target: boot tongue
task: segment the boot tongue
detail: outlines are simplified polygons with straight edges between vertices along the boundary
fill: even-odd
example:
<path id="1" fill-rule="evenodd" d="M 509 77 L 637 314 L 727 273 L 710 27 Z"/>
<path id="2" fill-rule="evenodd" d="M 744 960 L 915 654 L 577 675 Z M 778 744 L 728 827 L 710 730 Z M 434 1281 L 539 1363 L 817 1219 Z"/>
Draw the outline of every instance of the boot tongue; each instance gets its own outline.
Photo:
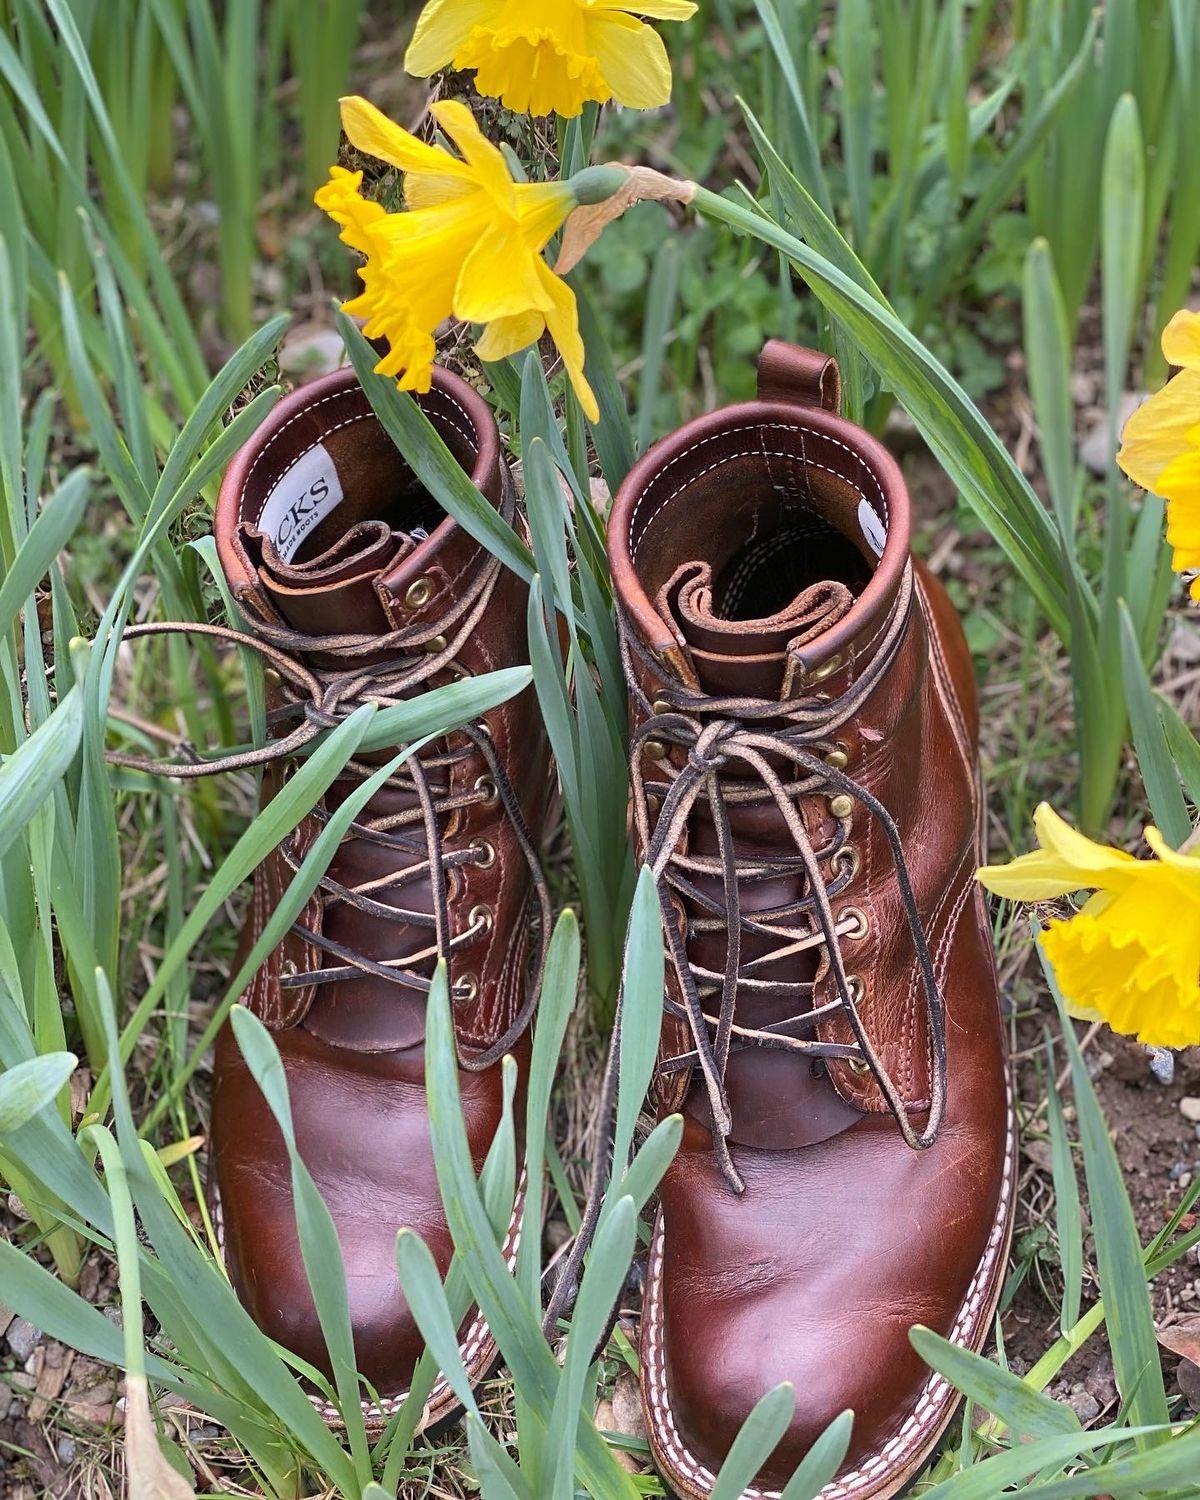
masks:
<path id="1" fill-rule="evenodd" d="M 829 579 L 802 585 L 786 603 L 759 618 L 730 618 L 764 598 L 774 603 L 787 580 L 775 578 L 769 587 L 744 564 L 730 568 L 715 586 L 711 564 L 696 560 L 679 568 L 656 599 L 662 618 L 670 621 L 686 644 L 703 694 L 774 698 L 781 694 L 789 647 L 813 641 L 839 623 L 852 609 L 856 597 L 847 584 Z M 861 1115 L 843 1102 L 826 1079 L 813 1074 L 808 1059 L 796 1054 L 750 1048 L 731 1053 L 724 1081 L 733 1117 L 732 1141 L 766 1150 L 792 1149 L 818 1143 L 857 1123 Z M 735 845 L 742 852 L 794 854 L 794 845 L 781 819 L 768 810 L 730 805 L 726 809 Z M 739 893 L 743 911 L 770 910 L 801 898 L 805 882 L 795 875 L 746 884 Z M 756 1028 L 782 1020 L 797 1007 L 745 991 L 738 994 L 735 1015 L 739 1025 Z M 814 950 L 760 968 L 759 977 L 791 981 L 815 979 L 819 960 Z M 692 955 L 717 974 L 724 968 L 727 938 L 714 932 L 693 940 Z M 711 820 L 702 807 L 693 816 L 690 833 L 692 851 L 714 857 L 719 848 Z M 703 1123 L 709 1124 L 707 1098 L 697 1077 L 684 1108 Z M 745 932 L 742 939 L 744 958 L 763 959 L 774 943 Z M 697 883 L 718 901 L 724 898 L 718 879 L 698 876 Z"/>
<path id="2" fill-rule="evenodd" d="M 813 641 L 836 625 L 853 607 L 854 595 L 846 584 L 830 579 L 805 586 L 780 608 L 761 618 L 730 618 L 745 602 L 746 577 L 736 574 L 720 588 L 715 588 L 711 564 L 697 560 L 681 566 L 662 590 L 656 603 L 663 618 L 672 621 L 690 651 L 701 690 L 716 695 L 750 694 L 765 697 L 778 696 L 782 686 L 788 647 Z"/>

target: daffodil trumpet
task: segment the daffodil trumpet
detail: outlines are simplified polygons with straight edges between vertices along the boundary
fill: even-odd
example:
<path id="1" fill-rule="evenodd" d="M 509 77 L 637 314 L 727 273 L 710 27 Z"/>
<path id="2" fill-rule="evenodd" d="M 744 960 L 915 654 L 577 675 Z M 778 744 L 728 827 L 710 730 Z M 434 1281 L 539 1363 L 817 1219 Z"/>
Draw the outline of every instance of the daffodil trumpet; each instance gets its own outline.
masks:
<path id="1" fill-rule="evenodd" d="M 673 75 L 664 42 L 647 20 L 688 21 L 697 11 L 694 0 L 428 0 L 421 12 L 405 61 L 406 70 L 424 78 L 451 66 L 459 71 L 472 71 L 480 94 L 501 99 L 508 109 L 537 116 L 555 113 L 567 118 L 578 116 L 586 103 L 614 102 L 637 109 L 654 109 L 670 102 Z"/>
<path id="2" fill-rule="evenodd" d="M 1134 482 L 1167 501 L 1167 540 L 1173 550 L 1172 566 L 1178 573 L 1200 570 L 1200 315 L 1183 309 L 1172 318 L 1162 336 L 1164 358 L 1180 372 L 1136 410 L 1125 427 L 1117 462 Z M 1200 575 L 1191 584 L 1191 597 L 1200 602 Z"/>
<path id="3" fill-rule="evenodd" d="M 1195 834 L 1179 851 L 1171 848 L 1155 828 L 1146 829 L 1145 840 L 1155 858 L 1144 860 L 1086 839 L 1044 804 L 1034 813 L 1039 849 L 1004 865 L 981 868 L 977 877 L 991 892 L 1012 899 L 1033 902 L 1053 900 L 1086 888 L 1094 893 L 1072 917 L 1050 919 L 1040 940 L 1072 1014 L 1087 1019 L 1098 1019 L 1152 1047 L 1177 1048 L 1200 1043 L 1200 840 Z"/>

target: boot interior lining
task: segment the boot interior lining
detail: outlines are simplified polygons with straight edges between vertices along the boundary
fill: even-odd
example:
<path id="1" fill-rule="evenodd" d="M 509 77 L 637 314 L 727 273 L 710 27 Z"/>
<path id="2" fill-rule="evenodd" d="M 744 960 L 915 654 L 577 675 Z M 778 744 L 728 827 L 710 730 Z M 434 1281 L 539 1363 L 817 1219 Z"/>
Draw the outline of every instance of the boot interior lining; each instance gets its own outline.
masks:
<path id="1" fill-rule="evenodd" d="M 670 461 L 653 479 L 631 517 L 631 547 L 641 584 L 653 598 L 681 566 L 696 560 L 710 565 L 714 580 L 714 614 L 721 619 L 741 621 L 770 618 L 815 582 L 838 581 L 860 595 L 878 566 L 887 535 L 887 504 L 879 479 L 860 456 L 835 439 L 807 427 L 771 423 L 720 434 L 721 451 L 708 439 Z"/>
<path id="2" fill-rule="evenodd" d="M 446 513 L 414 474 L 375 415 L 360 387 L 354 386 L 320 401 L 275 435 L 259 455 L 240 500 L 242 526 L 268 534 L 284 560 L 300 566 L 329 550 L 353 527 L 365 521 L 383 521 L 399 533 L 431 534 L 446 518 Z M 451 398 L 435 388 L 421 402 L 451 452 L 466 472 L 473 472 L 478 450 L 468 416 Z"/>

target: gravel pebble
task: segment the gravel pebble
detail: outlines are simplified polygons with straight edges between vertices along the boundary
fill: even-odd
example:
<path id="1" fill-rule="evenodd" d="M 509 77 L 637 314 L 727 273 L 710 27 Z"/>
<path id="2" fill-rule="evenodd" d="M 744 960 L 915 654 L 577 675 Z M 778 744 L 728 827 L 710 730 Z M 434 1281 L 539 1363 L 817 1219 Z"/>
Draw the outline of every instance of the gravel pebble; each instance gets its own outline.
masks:
<path id="1" fill-rule="evenodd" d="M 1075 1412 L 1081 1423 L 1085 1425 L 1096 1418 L 1101 1410 L 1101 1403 L 1081 1385 L 1073 1390 L 1067 1399 L 1067 1403 Z"/>
<path id="2" fill-rule="evenodd" d="M 1189 1096 L 1181 1099 L 1179 1105 L 1180 1111 L 1187 1120 L 1193 1123 L 1200 1123 L 1200 1097 Z"/>
<path id="3" fill-rule="evenodd" d="M 42 1332 L 26 1320 L 18 1316 L 9 1324 L 6 1337 L 9 1349 L 14 1357 L 23 1365 L 28 1361 L 42 1337 Z"/>

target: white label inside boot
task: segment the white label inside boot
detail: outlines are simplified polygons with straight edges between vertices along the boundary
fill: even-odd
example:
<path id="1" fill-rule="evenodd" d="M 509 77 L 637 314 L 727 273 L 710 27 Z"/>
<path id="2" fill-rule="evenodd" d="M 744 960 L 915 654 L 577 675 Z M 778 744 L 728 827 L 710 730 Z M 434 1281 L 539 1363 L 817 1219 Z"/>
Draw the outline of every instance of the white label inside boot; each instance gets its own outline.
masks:
<path id="1" fill-rule="evenodd" d="M 887 529 L 874 507 L 864 498 L 858 507 L 858 519 L 864 538 L 877 556 L 882 556 L 887 540 Z"/>
<path id="2" fill-rule="evenodd" d="M 335 464 L 324 446 L 318 445 L 299 458 L 273 487 L 263 507 L 258 528 L 271 539 L 281 560 L 290 562 L 310 532 L 341 503 L 344 496 Z"/>

